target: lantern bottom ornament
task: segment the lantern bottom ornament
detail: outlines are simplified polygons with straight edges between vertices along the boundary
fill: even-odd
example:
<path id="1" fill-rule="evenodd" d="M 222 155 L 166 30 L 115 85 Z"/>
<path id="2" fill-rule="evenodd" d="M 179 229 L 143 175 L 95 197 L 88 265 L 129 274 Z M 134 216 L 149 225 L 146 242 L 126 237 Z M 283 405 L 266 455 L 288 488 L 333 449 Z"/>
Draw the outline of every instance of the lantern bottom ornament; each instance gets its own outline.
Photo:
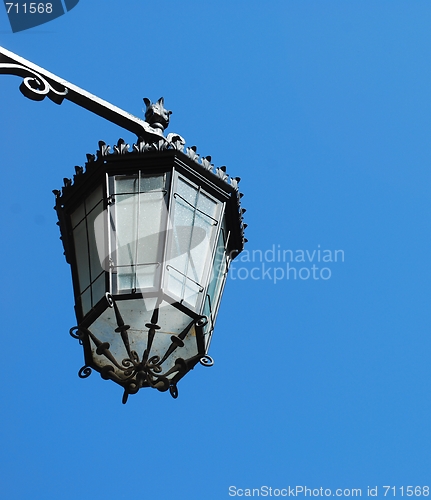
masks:
<path id="1" fill-rule="evenodd" d="M 112 149 L 101 141 L 96 155 L 88 155 L 85 167 L 75 167 L 76 174 L 73 179 L 65 179 L 63 189 L 55 191 L 57 216 L 66 259 L 71 267 L 77 323 L 69 332 L 83 346 L 85 364 L 79 371 L 79 377 L 86 379 L 94 369 L 105 379 L 114 381 L 124 388 L 123 403 L 143 387 L 151 387 L 178 397 L 177 382 L 199 363 L 211 367 L 213 362 L 208 352 L 230 263 L 242 250 L 245 242 L 243 216 L 238 188 L 239 178 L 229 178 L 224 167 L 214 169 L 209 156 L 200 159 L 195 147 L 184 149 L 185 140 L 177 134 L 170 134 L 165 138 L 140 139 L 131 147 L 121 139 Z"/>
<path id="2" fill-rule="evenodd" d="M 145 349 L 141 357 L 136 351 L 132 349 L 128 331 L 131 327 L 125 324 L 117 304 L 110 293 L 106 293 L 105 297 L 109 307 L 114 310 L 117 326 L 113 332 L 120 335 L 123 347 L 128 355 L 120 361 L 110 350 L 111 346 L 109 342 L 103 342 L 88 329 L 82 326 L 73 327 L 70 331 L 71 336 L 79 340 L 81 344 L 92 342 L 95 348 L 97 355 L 105 357 L 108 363 L 103 365 L 100 369 L 100 373 L 103 379 L 112 380 L 124 387 L 123 404 L 127 402 L 129 394 L 136 394 L 142 387 L 151 387 L 163 392 L 168 390 L 173 398 L 178 398 L 177 381 L 181 378 L 199 362 L 204 366 L 213 366 L 213 360 L 208 354 L 198 354 L 187 359 L 178 356 L 169 369 L 165 370 L 163 366 L 170 356 L 179 348 L 185 347 L 185 340 L 193 327 L 196 335 L 203 337 L 204 327 L 209 323 L 205 315 L 196 320 L 192 320 L 180 334 L 170 336 L 170 344 L 162 357 L 158 354 L 151 355 L 156 332 L 162 328 L 158 325 L 159 310 L 155 309 L 150 322 L 145 324 L 148 330 Z M 78 372 L 79 378 L 86 378 L 91 374 L 92 370 L 90 366 L 84 365 Z"/>

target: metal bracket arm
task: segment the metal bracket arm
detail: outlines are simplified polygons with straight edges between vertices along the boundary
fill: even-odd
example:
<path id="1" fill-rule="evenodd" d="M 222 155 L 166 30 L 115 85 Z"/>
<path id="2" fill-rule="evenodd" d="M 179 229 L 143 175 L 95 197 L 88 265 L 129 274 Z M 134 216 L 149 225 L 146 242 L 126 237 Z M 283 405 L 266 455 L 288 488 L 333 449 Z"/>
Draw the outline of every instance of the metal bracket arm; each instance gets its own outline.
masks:
<path id="1" fill-rule="evenodd" d="M 0 74 L 13 75 L 24 78 L 19 88 L 25 97 L 36 101 L 40 101 L 47 97 L 57 104 L 61 104 L 64 98 L 129 131 L 148 140 L 157 141 L 164 138 L 163 133 L 151 127 L 148 123 L 96 96 L 51 73 L 27 60 L 0 46 Z"/>

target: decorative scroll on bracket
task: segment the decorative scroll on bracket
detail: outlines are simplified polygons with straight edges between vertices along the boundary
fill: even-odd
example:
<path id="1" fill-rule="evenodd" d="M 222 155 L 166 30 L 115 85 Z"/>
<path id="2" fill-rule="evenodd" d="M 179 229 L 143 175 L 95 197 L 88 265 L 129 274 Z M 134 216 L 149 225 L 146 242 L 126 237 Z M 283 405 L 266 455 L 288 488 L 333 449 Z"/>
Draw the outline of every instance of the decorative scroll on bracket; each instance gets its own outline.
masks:
<path id="1" fill-rule="evenodd" d="M 0 74 L 9 74 L 23 77 L 23 80 L 19 88 L 23 95 L 28 98 L 35 101 L 40 101 L 47 97 L 57 104 L 61 104 L 68 92 L 67 87 L 56 85 L 36 72 L 22 65 L 16 64 L 4 63 L 0 62 Z"/>
<path id="2" fill-rule="evenodd" d="M 61 104 L 64 98 L 109 121 L 149 141 L 167 140 L 159 128 L 153 128 L 150 124 L 82 89 L 64 80 L 40 67 L 0 46 L 0 74 L 12 75 L 23 77 L 20 89 L 24 96 L 35 101 L 40 101 L 47 97 L 57 104 Z"/>

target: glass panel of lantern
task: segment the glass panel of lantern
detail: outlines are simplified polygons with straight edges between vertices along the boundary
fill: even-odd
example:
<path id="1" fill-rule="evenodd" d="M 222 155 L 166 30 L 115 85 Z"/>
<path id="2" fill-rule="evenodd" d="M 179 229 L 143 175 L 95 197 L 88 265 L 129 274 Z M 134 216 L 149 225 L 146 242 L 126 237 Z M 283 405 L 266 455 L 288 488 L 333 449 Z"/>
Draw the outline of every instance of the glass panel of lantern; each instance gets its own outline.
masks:
<path id="1" fill-rule="evenodd" d="M 215 321 L 220 303 L 221 295 L 223 291 L 227 274 L 229 262 L 229 256 L 227 253 L 227 236 L 225 220 L 223 220 L 219 234 L 209 283 L 205 299 L 203 313 L 208 319 L 208 324 L 206 328 L 207 335 L 206 338 L 206 348 L 208 348 L 212 333 L 215 325 Z"/>
<path id="2" fill-rule="evenodd" d="M 166 256 L 166 266 L 165 289 L 168 294 L 195 312 L 200 314 L 207 284 L 211 271 L 211 266 L 222 210 L 222 203 L 213 198 L 199 187 L 178 175 L 174 183 L 170 224 L 170 236 Z"/>
<path id="3" fill-rule="evenodd" d="M 158 289 L 162 267 L 167 219 L 167 174 L 152 176 L 145 176 L 142 172 L 132 175 L 117 175 L 110 179 L 110 186 L 111 198 L 116 202 L 111 205 L 109 212 L 110 240 L 111 248 L 109 265 L 112 271 L 113 281 L 113 290 L 114 294 L 130 293 L 144 289 L 148 291 Z"/>
<path id="4" fill-rule="evenodd" d="M 101 300 L 105 293 L 105 276 L 99 256 L 94 229 L 94 222 L 103 211 L 103 193 L 102 186 L 99 186 L 88 196 L 84 200 L 78 208 L 71 214 L 71 218 L 77 274 L 77 284 L 75 284 L 75 293 L 77 296 L 78 307 L 81 306 L 83 315 L 87 314 L 96 303 Z"/>

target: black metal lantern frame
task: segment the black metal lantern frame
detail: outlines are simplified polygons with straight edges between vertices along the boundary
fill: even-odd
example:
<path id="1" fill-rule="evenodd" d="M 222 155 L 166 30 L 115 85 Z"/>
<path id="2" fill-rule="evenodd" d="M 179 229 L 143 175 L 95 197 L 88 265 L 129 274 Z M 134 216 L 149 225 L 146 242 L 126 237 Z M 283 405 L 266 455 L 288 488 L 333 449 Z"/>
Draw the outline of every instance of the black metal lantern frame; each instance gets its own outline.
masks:
<path id="1" fill-rule="evenodd" d="M 121 139 L 112 149 L 101 141 L 96 155 L 87 155 L 86 167 L 76 167 L 73 179 L 64 179 L 63 190 L 55 190 L 57 211 L 66 260 L 71 266 L 77 324 L 69 333 L 83 345 L 85 362 L 78 375 L 86 379 L 94 368 L 105 379 L 113 380 L 124 388 L 123 402 L 142 387 L 152 387 L 178 397 L 177 382 L 199 362 L 207 367 L 213 364 L 208 351 L 230 262 L 242 251 L 245 242 L 243 216 L 238 189 L 239 177 L 229 178 L 225 166 L 214 169 L 210 156 L 199 158 L 195 146 L 184 150 L 185 140 L 177 134 L 164 135 L 171 112 L 164 108 L 163 97 L 153 104 L 145 97 L 146 111 L 144 121 L 81 89 L 0 46 L 0 73 L 23 77 L 20 91 L 29 99 L 40 101 L 47 97 L 56 104 L 68 100 L 136 134 L 138 139 L 132 148 Z"/>
<path id="2" fill-rule="evenodd" d="M 173 397 L 177 397 L 177 382 L 199 362 L 207 366 L 212 364 L 208 351 L 230 262 L 244 247 L 244 227 L 237 178 L 229 179 L 224 166 L 213 171 L 210 157 L 199 158 L 195 147 L 184 150 L 184 138 L 170 133 L 167 139 L 149 143 L 140 138 L 132 149 L 120 139 L 112 151 L 101 141 L 96 155 L 87 155 L 86 169 L 77 166 L 74 180 L 66 179 L 62 191 L 56 191 L 56 206 L 66 259 L 71 265 L 78 325 L 70 333 L 81 342 L 84 348 L 85 364 L 79 372 L 80 377 L 87 378 L 93 369 L 124 387 L 123 401 L 143 387 L 153 387 L 161 391 L 169 390 Z"/>

